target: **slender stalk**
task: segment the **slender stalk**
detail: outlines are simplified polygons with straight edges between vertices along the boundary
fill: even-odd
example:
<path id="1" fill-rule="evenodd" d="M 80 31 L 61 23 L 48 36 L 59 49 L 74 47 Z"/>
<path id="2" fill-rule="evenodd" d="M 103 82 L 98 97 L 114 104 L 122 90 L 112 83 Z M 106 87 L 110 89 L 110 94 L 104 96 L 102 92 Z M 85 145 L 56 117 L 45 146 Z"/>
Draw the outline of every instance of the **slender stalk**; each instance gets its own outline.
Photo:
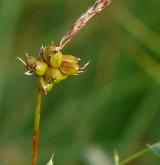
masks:
<path id="1" fill-rule="evenodd" d="M 92 5 L 94 6 L 89 7 L 89 9 L 83 14 L 81 16 L 73 25 L 74 26 L 70 27 L 66 34 L 63 36 L 60 42 L 58 49 L 60 50 L 72 39 L 74 35 L 86 25 L 91 19 L 92 18 L 96 15 L 100 13 L 104 8 L 110 4 L 112 0 L 96 0 L 94 4 Z"/>
<path id="2" fill-rule="evenodd" d="M 142 150 L 136 153 L 121 161 L 120 161 L 119 165 L 125 165 L 138 158 L 146 154 L 151 151 L 151 150 L 147 147 Z"/>
<path id="3" fill-rule="evenodd" d="M 115 150 L 114 158 L 115 162 L 115 165 L 119 165 L 119 156 L 117 150 Z"/>
<path id="4" fill-rule="evenodd" d="M 38 90 L 36 104 L 35 120 L 34 127 L 33 141 L 32 156 L 32 165 L 37 165 L 37 161 L 38 145 L 39 134 L 40 118 L 41 109 L 42 93 L 44 93 L 40 90 Z"/>

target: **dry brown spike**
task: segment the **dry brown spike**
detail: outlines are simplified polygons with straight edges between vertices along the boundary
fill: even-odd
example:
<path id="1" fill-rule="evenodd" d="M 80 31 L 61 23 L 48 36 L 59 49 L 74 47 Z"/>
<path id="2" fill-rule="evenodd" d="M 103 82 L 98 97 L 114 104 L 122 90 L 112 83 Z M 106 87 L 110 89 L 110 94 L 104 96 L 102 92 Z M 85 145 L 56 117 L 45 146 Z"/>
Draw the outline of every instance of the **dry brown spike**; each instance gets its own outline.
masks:
<path id="1" fill-rule="evenodd" d="M 99 13 L 107 6 L 111 3 L 112 0 L 96 0 L 96 1 L 93 6 L 92 6 L 80 17 L 68 31 L 62 38 L 59 45 L 58 49 L 61 50 L 73 37 L 76 33 L 86 25 L 89 20 Z"/>

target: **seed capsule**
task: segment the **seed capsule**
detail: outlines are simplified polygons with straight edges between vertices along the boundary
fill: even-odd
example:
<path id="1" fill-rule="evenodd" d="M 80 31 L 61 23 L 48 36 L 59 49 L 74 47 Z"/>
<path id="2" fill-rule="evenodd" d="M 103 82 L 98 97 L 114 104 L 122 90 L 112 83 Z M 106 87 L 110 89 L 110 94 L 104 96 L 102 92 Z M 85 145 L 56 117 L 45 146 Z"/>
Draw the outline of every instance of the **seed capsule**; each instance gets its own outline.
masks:
<path id="1" fill-rule="evenodd" d="M 45 62 L 39 61 L 37 61 L 35 65 L 34 74 L 38 76 L 42 76 L 45 75 L 46 71 L 48 67 L 48 66 Z"/>
<path id="2" fill-rule="evenodd" d="M 38 86 L 41 91 L 42 89 L 44 93 L 47 94 L 53 87 L 53 83 L 48 83 L 45 79 L 44 77 L 39 77 L 38 80 Z"/>
<path id="3" fill-rule="evenodd" d="M 66 79 L 68 76 L 61 73 L 60 70 L 55 68 L 50 67 L 47 69 L 46 76 L 45 74 L 46 81 L 52 83 L 50 82 L 56 83 L 60 82 L 62 80 Z"/>
<path id="4" fill-rule="evenodd" d="M 31 73 L 32 74 L 33 73 L 37 76 L 41 76 L 45 75 L 46 71 L 48 67 L 48 65 L 44 62 L 36 59 L 36 58 L 31 56 L 27 56 L 26 59 L 26 64 L 27 72 L 25 73 Z"/>
<path id="5" fill-rule="evenodd" d="M 63 56 L 61 52 L 57 52 L 53 54 L 49 57 L 49 63 L 52 67 L 57 68 L 61 65 L 62 60 L 62 56 Z"/>
<path id="6" fill-rule="evenodd" d="M 63 74 L 70 75 L 74 75 L 79 73 L 79 70 L 80 68 L 78 64 L 73 62 L 63 61 L 62 62 L 60 66 L 60 70 Z"/>
<path id="7" fill-rule="evenodd" d="M 44 51 L 44 58 L 48 63 L 49 65 L 55 68 L 58 68 L 60 65 L 62 61 L 62 56 L 63 56 L 61 52 L 56 50 L 56 46 L 52 44 L 47 47 Z"/>
<path id="8" fill-rule="evenodd" d="M 45 60 L 48 61 L 49 56 L 53 54 L 54 54 L 55 50 L 56 52 L 56 47 L 52 42 L 49 46 L 44 49 L 43 55 Z"/>

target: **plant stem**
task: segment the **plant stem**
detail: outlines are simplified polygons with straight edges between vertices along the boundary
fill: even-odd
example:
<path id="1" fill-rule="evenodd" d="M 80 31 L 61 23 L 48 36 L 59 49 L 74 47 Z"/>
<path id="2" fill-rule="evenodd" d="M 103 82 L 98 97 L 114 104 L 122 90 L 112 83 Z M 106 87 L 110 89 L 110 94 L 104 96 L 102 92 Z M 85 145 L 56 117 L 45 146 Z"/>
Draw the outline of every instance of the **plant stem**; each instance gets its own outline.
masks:
<path id="1" fill-rule="evenodd" d="M 96 15 L 100 13 L 106 6 L 111 5 L 109 4 L 113 1 L 111 0 L 96 0 L 94 4 L 82 15 L 80 17 L 73 25 L 73 26 L 69 28 L 68 32 L 63 36 L 60 42 L 58 49 L 61 50 L 73 37 L 73 36 L 87 24 L 91 18 L 92 18 Z"/>
<path id="2" fill-rule="evenodd" d="M 34 127 L 33 141 L 32 156 L 32 165 L 37 165 L 37 161 L 38 145 L 39 134 L 40 118 L 41 109 L 42 93 L 44 93 L 40 90 L 38 90 L 36 104 L 35 120 Z"/>
<path id="3" fill-rule="evenodd" d="M 120 165 L 125 165 L 134 160 L 146 154 L 151 151 L 147 146 L 146 148 L 145 148 L 142 150 L 134 154 L 123 160 L 118 164 Z"/>

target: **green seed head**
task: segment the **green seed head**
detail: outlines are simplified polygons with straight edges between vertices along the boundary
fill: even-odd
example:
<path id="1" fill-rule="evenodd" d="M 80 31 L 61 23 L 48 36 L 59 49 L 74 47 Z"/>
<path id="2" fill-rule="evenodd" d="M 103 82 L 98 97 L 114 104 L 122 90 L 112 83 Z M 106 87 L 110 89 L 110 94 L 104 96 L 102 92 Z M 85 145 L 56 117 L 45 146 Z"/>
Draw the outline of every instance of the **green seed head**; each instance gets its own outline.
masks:
<path id="1" fill-rule="evenodd" d="M 43 92 L 47 94 L 53 87 L 53 83 L 48 83 L 45 79 L 44 77 L 38 77 L 38 85 L 39 89 L 43 91 Z"/>
<path id="2" fill-rule="evenodd" d="M 27 71 L 25 74 L 29 75 L 33 74 L 37 76 L 39 90 L 41 90 L 45 93 L 47 93 L 52 89 L 55 84 L 65 79 L 69 76 L 74 75 L 78 75 L 83 72 L 84 72 L 84 70 L 89 63 L 89 62 L 84 65 L 85 66 L 80 67 L 79 63 L 80 59 L 74 56 L 70 55 L 64 55 L 60 52 L 58 47 L 57 47 L 52 43 L 46 48 L 42 47 L 40 51 L 39 56 L 40 57 L 36 58 L 27 54 L 25 58 L 16 57 L 26 66 Z"/>
<path id="3" fill-rule="evenodd" d="M 60 70 L 55 68 L 49 67 L 47 70 L 45 77 L 47 82 L 50 82 L 57 83 L 67 78 L 68 76 L 61 73 Z"/>

